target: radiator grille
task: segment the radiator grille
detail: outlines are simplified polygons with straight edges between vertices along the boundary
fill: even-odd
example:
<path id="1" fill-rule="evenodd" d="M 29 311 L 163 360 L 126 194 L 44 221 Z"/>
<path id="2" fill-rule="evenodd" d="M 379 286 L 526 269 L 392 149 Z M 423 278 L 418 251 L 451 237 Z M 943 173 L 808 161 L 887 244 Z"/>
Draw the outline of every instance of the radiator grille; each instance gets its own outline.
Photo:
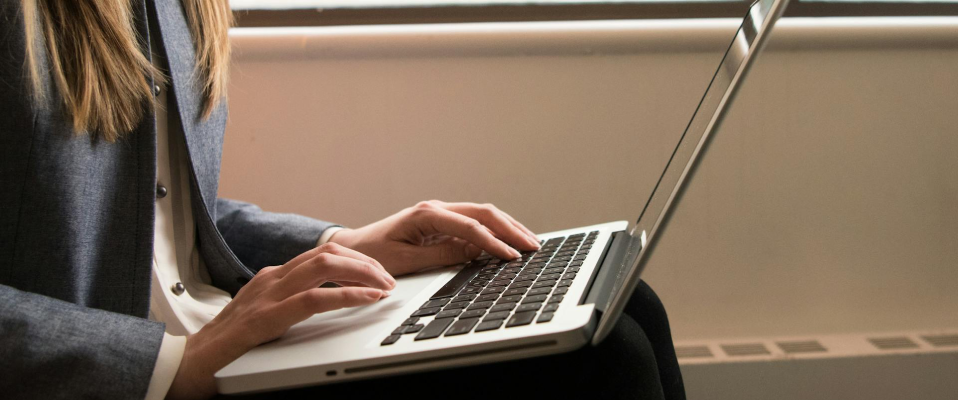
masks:
<path id="1" fill-rule="evenodd" d="M 799 341 L 781 342 L 777 342 L 777 345 L 786 353 L 792 354 L 797 353 L 826 352 L 827 350 L 821 343 L 815 340 L 811 340 L 807 341 Z"/>
<path id="2" fill-rule="evenodd" d="M 923 336 L 922 338 L 930 344 L 935 347 L 945 347 L 958 346 L 958 334 L 952 334 L 950 335 L 935 335 Z"/>
<path id="3" fill-rule="evenodd" d="M 679 346 L 675 348 L 677 358 L 710 358 L 714 356 L 710 349 L 706 346 Z"/>
<path id="4" fill-rule="evenodd" d="M 919 348 L 918 344 L 907 337 L 902 336 L 900 337 L 894 337 L 872 338 L 867 339 L 876 347 L 881 350 L 887 350 L 908 349 Z"/>
<path id="5" fill-rule="evenodd" d="M 764 355 L 770 354 L 770 352 L 762 343 L 750 343 L 748 344 L 737 344 L 721 345 L 721 347 L 726 354 L 730 356 L 741 356 Z"/>

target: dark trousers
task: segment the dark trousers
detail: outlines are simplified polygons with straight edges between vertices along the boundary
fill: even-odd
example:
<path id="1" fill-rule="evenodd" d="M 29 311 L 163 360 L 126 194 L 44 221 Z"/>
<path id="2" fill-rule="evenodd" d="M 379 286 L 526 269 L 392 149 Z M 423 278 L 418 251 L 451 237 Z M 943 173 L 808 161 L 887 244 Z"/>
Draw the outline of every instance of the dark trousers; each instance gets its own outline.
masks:
<path id="1" fill-rule="evenodd" d="M 584 348 L 567 353 L 514 361 L 427 372 L 258 395 L 252 398 L 375 398 L 470 399 L 523 398 L 565 399 L 572 398 L 632 399 L 656 399 L 677 400 L 686 399 L 683 382 L 673 345 L 666 310 L 654 292 L 643 280 L 633 294 L 614 330 L 598 347 L 587 344 Z"/>

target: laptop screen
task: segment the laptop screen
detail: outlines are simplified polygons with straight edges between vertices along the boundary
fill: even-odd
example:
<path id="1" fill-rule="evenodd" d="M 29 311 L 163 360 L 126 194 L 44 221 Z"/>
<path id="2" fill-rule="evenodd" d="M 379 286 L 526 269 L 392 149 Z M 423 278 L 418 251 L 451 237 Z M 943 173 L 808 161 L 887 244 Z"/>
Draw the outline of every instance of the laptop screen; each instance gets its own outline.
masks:
<path id="1" fill-rule="evenodd" d="M 611 318 L 603 318 L 593 340 L 595 344 L 604 337 L 603 327 L 609 330 L 608 319 L 616 319 L 628 297 L 622 294 L 632 292 L 637 284 L 644 262 L 667 223 L 670 215 L 688 182 L 699 158 L 706 146 L 712 132 L 716 130 L 754 58 L 765 42 L 766 33 L 781 14 L 788 0 L 759 0 L 751 5 L 683 134 L 679 138 L 676 146 L 630 234 L 632 242 L 624 259 L 623 267 L 616 278 L 608 304 L 596 305 L 600 309 L 604 309 Z"/>

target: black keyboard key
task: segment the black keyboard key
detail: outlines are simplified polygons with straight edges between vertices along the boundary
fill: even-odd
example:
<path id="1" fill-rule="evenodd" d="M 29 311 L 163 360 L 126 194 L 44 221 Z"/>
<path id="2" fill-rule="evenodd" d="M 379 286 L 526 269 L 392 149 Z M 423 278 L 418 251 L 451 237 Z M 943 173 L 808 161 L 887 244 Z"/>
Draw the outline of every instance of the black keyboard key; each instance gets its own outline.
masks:
<path id="1" fill-rule="evenodd" d="M 569 287 L 558 287 L 560 288 L 556 288 L 553 292 L 553 296 L 558 295 L 563 295 L 567 293 L 569 289 L 567 288 Z"/>
<path id="2" fill-rule="evenodd" d="M 455 323 L 446 331 L 445 336 L 452 336 L 465 334 L 470 332 L 476 325 L 479 321 L 479 318 L 470 318 L 468 319 L 460 319 Z"/>
<path id="3" fill-rule="evenodd" d="M 481 317 L 486 314 L 486 309 L 476 309 L 474 310 L 470 310 L 465 312 L 460 315 L 460 319 L 464 319 Z"/>
<path id="4" fill-rule="evenodd" d="M 564 298 L 564 296 L 562 295 L 553 295 L 548 301 L 548 303 L 557 303 L 561 302 Z"/>
<path id="5" fill-rule="evenodd" d="M 587 256 L 588 255 L 578 255 L 574 257 L 575 262 L 576 261 L 580 261 L 584 260 Z"/>
<path id="6" fill-rule="evenodd" d="M 430 339 L 438 337 L 453 323 L 454 319 L 435 319 L 426 326 L 415 338 L 415 340 L 419 340 Z"/>
<path id="7" fill-rule="evenodd" d="M 521 301 L 522 295 L 514 295 L 512 296 L 505 296 L 499 299 L 497 303 L 497 304 L 513 302 L 513 303 Z"/>
<path id="8" fill-rule="evenodd" d="M 480 302 L 493 301 L 499 298 L 499 294 L 486 294 L 488 295 L 483 295 L 478 297 L 475 302 Z"/>
<path id="9" fill-rule="evenodd" d="M 552 288 L 544 287 L 542 288 L 533 289 L 528 292 L 528 296 L 546 295 L 550 293 Z"/>
<path id="10" fill-rule="evenodd" d="M 485 320 L 477 326 L 476 325 L 475 331 L 478 332 L 496 330 L 500 328 L 502 324 L 503 320 L 495 320 L 487 321 Z"/>
<path id="11" fill-rule="evenodd" d="M 482 288 L 474 287 L 468 287 L 468 286 L 458 293 L 461 295 L 468 294 L 476 294 L 482 291 Z"/>
<path id="12" fill-rule="evenodd" d="M 543 313 L 548 312 L 552 312 L 557 311 L 559 307 L 559 303 L 551 303 L 542 308 Z"/>
<path id="13" fill-rule="evenodd" d="M 531 303 L 521 304 L 517 309 L 516 307 L 516 312 L 517 314 L 529 311 L 537 311 L 542 305 L 543 304 L 538 302 L 536 303 Z"/>
<path id="14" fill-rule="evenodd" d="M 458 302 L 452 303 L 446 306 L 443 310 L 461 309 L 466 307 L 470 304 L 467 300 L 466 302 Z"/>
<path id="15" fill-rule="evenodd" d="M 416 333 L 420 331 L 424 328 L 424 324 L 417 324 L 413 325 L 404 327 L 406 328 L 403 333 L 403 334 L 407 334 Z"/>
<path id="16" fill-rule="evenodd" d="M 481 292 L 481 295 L 494 294 L 502 293 L 502 292 L 506 290 L 505 288 L 500 286 L 501 287 L 492 287 L 488 288 Z"/>
<path id="17" fill-rule="evenodd" d="M 536 282 L 532 287 L 533 289 L 545 287 L 554 287 L 557 281 L 555 280 L 549 280 L 547 281 Z"/>
<path id="18" fill-rule="evenodd" d="M 513 302 L 509 303 L 507 303 L 497 304 L 490 309 L 490 313 L 491 312 L 510 311 L 515 308 L 515 307 L 517 303 Z"/>
<path id="19" fill-rule="evenodd" d="M 514 282 L 518 283 L 519 282 L 535 280 L 537 276 L 538 275 L 532 274 L 523 274 L 525 275 L 520 275 L 515 278 Z"/>
<path id="20" fill-rule="evenodd" d="M 438 313 L 440 309 L 440 307 L 431 307 L 433 308 L 428 308 L 420 309 L 411 314 L 411 317 L 417 317 L 434 315 Z"/>
<path id="21" fill-rule="evenodd" d="M 526 288 L 516 288 L 514 289 L 510 289 L 504 292 L 503 296 L 505 296 L 524 295 L 527 290 Z"/>
<path id="22" fill-rule="evenodd" d="M 507 286 L 511 283 L 511 280 L 501 279 L 497 279 L 492 281 L 486 286 L 490 287 Z"/>
<path id="23" fill-rule="evenodd" d="M 416 324 L 419 320 L 419 317 L 412 317 L 403 321 L 401 325 L 412 325 Z"/>
<path id="24" fill-rule="evenodd" d="M 482 262 L 470 262 L 431 297 L 431 300 L 448 297 L 452 297 L 458 293 L 466 284 L 468 282 L 479 273 L 484 265 Z"/>
<path id="25" fill-rule="evenodd" d="M 559 274 L 552 274 L 548 275 L 542 275 L 539 279 L 539 281 L 552 280 L 557 280 L 562 276 Z"/>
<path id="26" fill-rule="evenodd" d="M 532 281 L 521 281 L 523 282 L 518 282 L 514 283 L 508 287 L 508 289 L 527 288 L 531 286 L 536 282 Z"/>
<path id="27" fill-rule="evenodd" d="M 452 299 L 451 303 L 462 302 L 470 302 L 476 298 L 476 295 L 472 294 L 468 295 L 464 295 L 456 296 L 456 297 Z"/>
<path id="28" fill-rule="evenodd" d="M 392 331 L 391 335 L 402 335 L 407 327 L 403 325 L 398 327 Z"/>
<path id="29" fill-rule="evenodd" d="M 436 314 L 435 318 L 437 319 L 450 318 L 454 318 L 458 316 L 464 310 L 460 309 L 447 309 L 449 310 L 444 310 Z"/>
<path id="30" fill-rule="evenodd" d="M 476 310 L 484 310 L 489 308 L 492 307 L 493 303 L 492 301 L 488 301 L 486 302 L 480 302 L 474 303 L 467 308 L 467 311 Z"/>
<path id="31" fill-rule="evenodd" d="M 566 279 L 559 281 L 557 285 L 559 287 L 566 287 L 571 286 L 571 285 L 573 282 L 573 280 L 571 279 Z"/>
<path id="32" fill-rule="evenodd" d="M 420 309 L 429 308 L 440 307 L 444 306 L 450 302 L 450 298 L 446 298 L 442 299 L 432 300 L 428 301 L 421 306 Z"/>
<path id="33" fill-rule="evenodd" d="M 577 266 L 575 267 L 570 267 L 566 269 L 566 272 L 570 272 L 575 273 L 579 272 L 580 268 L 581 267 Z"/>
<path id="34" fill-rule="evenodd" d="M 398 341 L 401 337 L 400 335 L 390 335 L 381 342 L 381 345 L 384 346 L 393 344 Z"/>
<path id="35" fill-rule="evenodd" d="M 528 296 L 522 300 L 521 304 L 534 303 L 540 303 L 545 301 L 546 300 L 548 296 L 543 294 L 543 295 Z"/>
<path id="36" fill-rule="evenodd" d="M 529 312 L 523 312 L 514 314 L 508 321 L 506 325 L 508 327 L 513 327 L 518 326 L 527 325 L 531 323 L 535 317 L 536 313 L 534 310 Z"/>
<path id="37" fill-rule="evenodd" d="M 483 322 L 493 320 L 503 320 L 509 317 L 510 313 L 510 311 L 501 311 L 499 312 L 492 312 L 486 315 L 484 319 L 483 318 Z"/>
<path id="38" fill-rule="evenodd" d="M 558 274 L 562 274 L 565 270 L 565 268 L 559 267 L 557 268 L 550 268 L 542 272 L 544 273 L 541 274 L 545 275 Z"/>
<path id="39" fill-rule="evenodd" d="M 568 273 L 567 273 L 561 277 L 563 278 L 561 279 L 575 279 L 576 275 L 576 273 L 572 272 Z"/>
<path id="40" fill-rule="evenodd" d="M 539 317 L 537 321 L 537 323 L 542 323 L 549 322 L 553 319 L 554 315 L 554 313 L 550 312 L 543 312 Z"/>

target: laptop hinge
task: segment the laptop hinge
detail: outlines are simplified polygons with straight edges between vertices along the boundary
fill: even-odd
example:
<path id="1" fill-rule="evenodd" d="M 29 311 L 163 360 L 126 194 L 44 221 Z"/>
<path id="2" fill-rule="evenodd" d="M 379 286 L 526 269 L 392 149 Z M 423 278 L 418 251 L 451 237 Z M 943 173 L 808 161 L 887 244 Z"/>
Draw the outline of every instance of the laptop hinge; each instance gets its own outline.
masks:
<path id="1" fill-rule="evenodd" d="M 628 249 L 629 240 L 629 235 L 624 231 L 618 231 L 613 233 L 603 257 L 599 262 L 596 275 L 595 273 L 589 287 L 586 291 L 580 304 L 594 303 L 597 311 L 604 312 L 609 302 L 609 297 L 612 292 L 611 288 L 615 283 L 616 278 L 624 267 L 623 261 Z"/>

